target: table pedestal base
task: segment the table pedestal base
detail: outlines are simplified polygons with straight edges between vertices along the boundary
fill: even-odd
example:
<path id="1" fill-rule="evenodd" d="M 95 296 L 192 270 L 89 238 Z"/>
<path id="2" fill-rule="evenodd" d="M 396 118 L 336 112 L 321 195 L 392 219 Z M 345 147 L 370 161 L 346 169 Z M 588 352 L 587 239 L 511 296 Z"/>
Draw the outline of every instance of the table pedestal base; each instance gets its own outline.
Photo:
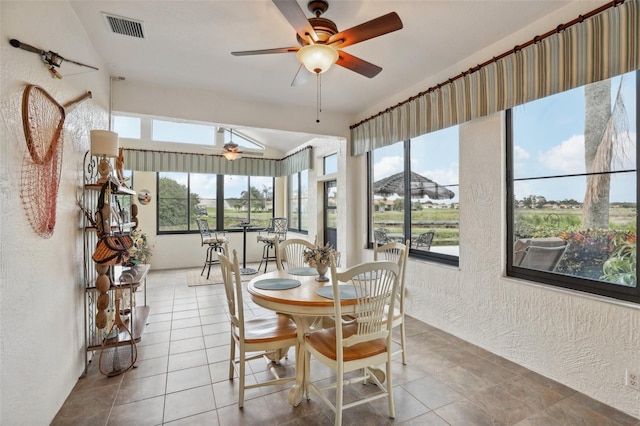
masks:
<path id="1" fill-rule="evenodd" d="M 243 275 L 249 275 L 256 274 L 258 271 L 256 269 L 250 268 L 240 268 L 240 274 Z"/>

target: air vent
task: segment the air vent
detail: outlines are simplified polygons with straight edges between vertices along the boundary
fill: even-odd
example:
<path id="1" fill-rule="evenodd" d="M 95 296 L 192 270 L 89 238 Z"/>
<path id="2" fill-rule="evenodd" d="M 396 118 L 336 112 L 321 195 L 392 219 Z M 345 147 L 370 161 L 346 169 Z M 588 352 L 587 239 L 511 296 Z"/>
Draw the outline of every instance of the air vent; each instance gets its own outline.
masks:
<path id="1" fill-rule="evenodd" d="M 144 39 L 144 31 L 142 21 L 132 19 L 103 13 L 103 17 L 104 16 L 110 29 L 115 33 L 138 38 Z"/>

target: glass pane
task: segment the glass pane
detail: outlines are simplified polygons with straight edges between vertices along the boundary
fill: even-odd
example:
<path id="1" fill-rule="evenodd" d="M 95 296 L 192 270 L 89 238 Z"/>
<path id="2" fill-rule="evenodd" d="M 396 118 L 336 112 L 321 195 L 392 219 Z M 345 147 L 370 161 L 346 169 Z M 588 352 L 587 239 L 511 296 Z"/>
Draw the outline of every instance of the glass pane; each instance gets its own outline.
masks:
<path id="1" fill-rule="evenodd" d="M 435 252 L 455 256 L 459 256 L 459 132 L 458 126 L 445 129 L 420 136 L 411 140 L 411 168 L 411 237 L 412 249 Z"/>
<path id="2" fill-rule="evenodd" d="M 123 138 L 140 139 L 141 135 L 141 119 L 137 117 L 133 117 L 113 115 L 113 131 L 119 134 L 117 135 Z"/>
<path id="3" fill-rule="evenodd" d="M 206 125 L 191 123 L 158 120 L 154 119 L 152 122 L 152 140 L 159 141 L 183 143 L 199 144 L 212 146 L 215 145 L 215 127 L 210 125 Z"/>
<path id="4" fill-rule="evenodd" d="M 237 229 L 237 225 L 241 222 L 245 221 L 249 221 L 248 196 L 248 188 L 249 178 L 246 176 L 224 175 L 224 180 L 224 229 Z"/>
<path id="5" fill-rule="evenodd" d="M 158 188 L 158 229 L 160 232 L 167 231 L 187 231 L 189 221 L 187 216 L 188 194 L 188 174 L 184 173 L 159 173 Z"/>
<path id="6" fill-rule="evenodd" d="M 336 207 L 337 205 L 337 199 L 336 201 L 337 193 L 337 185 L 335 181 L 331 181 L 333 182 L 327 182 L 326 186 L 327 194 L 326 193 L 327 201 L 327 205 L 330 207 Z"/>
<path id="7" fill-rule="evenodd" d="M 264 147 L 257 143 L 251 140 L 247 137 L 235 131 L 234 130 L 232 135 L 230 130 L 225 130 L 224 135 L 224 143 L 232 142 L 238 145 L 238 146 L 253 149 L 264 149 Z"/>
<path id="8" fill-rule="evenodd" d="M 266 228 L 269 223 L 269 219 L 273 217 L 273 177 L 250 177 L 251 189 L 251 222 L 255 227 Z"/>
<path id="9" fill-rule="evenodd" d="M 191 204 L 194 206 L 196 214 L 191 217 L 191 229 L 198 229 L 195 218 L 204 218 L 208 220 L 210 227 L 215 228 L 217 209 L 216 201 L 217 181 L 217 176 L 210 174 L 198 174 L 192 173 L 190 177 Z"/>
<path id="10" fill-rule="evenodd" d="M 325 175 L 330 174 L 337 173 L 337 154 L 335 154 L 328 156 L 324 157 L 324 173 Z"/>
<path id="11" fill-rule="evenodd" d="M 373 203 L 372 207 L 373 215 L 373 232 L 375 240 L 382 242 L 388 239 L 404 239 L 404 189 L 390 182 L 402 182 L 404 174 L 404 146 L 403 141 L 389 146 L 373 150 Z"/>
<path id="12" fill-rule="evenodd" d="M 301 189 L 300 200 L 301 209 L 300 216 L 301 225 L 300 230 L 308 231 L 309 227 L 309 222 L 308 199 L 309 188 L 308 177 L 308 171 L 307 170 L 300 172 L 300 185 Z"/>
<path id="13" fill-rule="evenodd" d="M 636 110 L 637 106 L 635 73 L 585 86 L 513 109 L 514 222 L 514 266 L 548 271 L 626 286 L 636 287 L 637 178 L 636 165 Z"/>
<path id="14" fill-rule="evenodd" d="M 299 189 L 298 180 L 299 173 L 294 174 L 289 176 L 289 185 L 288 194 L 289 200 L 288 204 L 289 224 L 289 228 L 297 230 L 299 226 L 298 195 L 299 197 L 298 187 Z"/>

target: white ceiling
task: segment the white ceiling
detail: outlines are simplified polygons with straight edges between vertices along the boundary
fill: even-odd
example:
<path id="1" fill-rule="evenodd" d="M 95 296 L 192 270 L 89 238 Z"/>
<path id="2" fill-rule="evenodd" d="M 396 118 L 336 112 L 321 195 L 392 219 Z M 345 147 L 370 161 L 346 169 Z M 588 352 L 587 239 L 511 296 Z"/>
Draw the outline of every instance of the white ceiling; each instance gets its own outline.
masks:
<path id="1" fill-rule="evenodd" d="M 229 52 L 297 46 L 295 31 L 270 0 L 144 1 L 77 1 L 70 2 L 86 32 L 112 76 L 123 76 L 129 81 L 138 81 L 203 90 L 255 100 L 256 102 L 310 108 L 316 105 L 316 85 L 313 76 L 306 85 L 292 87 L 291 83 L 299 67 L 294 53 L 236 57 Z M 334 66 L 322 76 L 322 110 L 340 113 L 357 114 L 437 74 L 538 19 L 567 4 L 569 0 L 414 0 L 410 1 L 354 0 L 330 0 L 329 10 L 322 16 L 334 21 L 341 31 L 393 11 L 398 13 L 405 27 L 401 30 L 346 47 L 346 52 L 382 67 L 383 71 L 372 80 L 339 66 Z M 102 12 L 142 21 L 145 35 L 143 40 L 110 32 Z M 307 17 L 311 17 L 306 0 L 297 0 Z M 298 145 L 296 138 L 290 137 L 291 149 Z"/>

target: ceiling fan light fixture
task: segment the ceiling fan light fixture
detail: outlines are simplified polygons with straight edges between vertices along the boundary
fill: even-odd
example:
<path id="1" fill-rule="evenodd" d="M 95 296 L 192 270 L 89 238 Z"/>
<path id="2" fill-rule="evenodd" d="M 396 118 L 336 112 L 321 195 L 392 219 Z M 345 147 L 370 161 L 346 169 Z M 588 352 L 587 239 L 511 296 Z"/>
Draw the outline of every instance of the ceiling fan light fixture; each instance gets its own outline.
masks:
<path id="1" fill-rule="evenodd" d="M 318 74 L 326 72 L 338 59 L 339 55 L 337 50 L 329 46 L 322 44 L 310 44 L 299 49 L 296 55 L 299 62 L 303 64 L 308 71 Z"/>
<path id="2" fill-rule="evenodd" d="M 239 153 L 235 151 L 225 151 L 223 154 L 226 160 L 233 161 L 237 159 L 240 158 L 240 153 Z"/>

